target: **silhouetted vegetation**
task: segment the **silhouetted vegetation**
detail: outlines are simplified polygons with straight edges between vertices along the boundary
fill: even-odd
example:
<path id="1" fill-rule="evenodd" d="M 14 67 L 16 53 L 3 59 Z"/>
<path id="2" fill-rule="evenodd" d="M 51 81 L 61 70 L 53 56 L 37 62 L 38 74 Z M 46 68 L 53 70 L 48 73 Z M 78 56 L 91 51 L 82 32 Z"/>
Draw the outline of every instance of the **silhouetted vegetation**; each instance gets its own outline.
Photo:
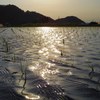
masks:
<path id="1" fill-rule="evenodd" d="M 87 25 L 93 26 L 97 26 L 100 25 L 96 22 L 91 22 Z"/>
<path id="2" fill-rule="evenodd" d="M 65 18 L 61 18 L 56 20 L 54 20 L 51 18 L 43 15 L 39 13 L 35 12 L 26 11 L 26 12 L 22 10 L 14 5 L 0 5 L 0 27 L 5 26 L 99 26 L 99 24 L 95 22 L 90 22 L 92 23 L 86 24 L 85 22 L 78 18 L 74 16 L 69 16 Z"/>
<path id="3" fill-rule="evenodd" d="M 36 12 L 32 12 L 28 11 L 25 12 L 17 7 L 13 5 L 9 5 L 5 6 L 1 5 L 0 8 L 0 23 L 4 25 L 5 26 L 20 26 L 26 24 L 24 25 L 29 24 L 27 25 L 31 24 L 30 25 L 32 24 L 45 23 L 47 23 L 52 21 L 54 20 L 50 18 Z"/>
<path id="4" fill-rule="evenodd" d="M 78 25 L 76 26 L 81 25 L 86 25 L 86 23 L 80 19 L 74 16 L 68 16 L 68 17 L 55 20 L 57 21 L 55 22 L 59 25 L 63 25 L 67 26 L 65 25 L 70 26 L 74 26 Z"/>

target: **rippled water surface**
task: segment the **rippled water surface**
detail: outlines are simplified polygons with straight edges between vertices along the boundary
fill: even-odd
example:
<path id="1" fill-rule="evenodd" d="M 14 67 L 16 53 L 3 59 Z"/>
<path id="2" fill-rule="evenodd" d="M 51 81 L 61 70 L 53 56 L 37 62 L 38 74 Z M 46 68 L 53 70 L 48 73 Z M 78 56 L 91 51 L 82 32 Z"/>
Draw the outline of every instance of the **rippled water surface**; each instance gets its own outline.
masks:
<path id="1" fill-rule="evenodd" d="M 23 28 L 0 28 L 0 100 L 100 100 L 100 28 L 98 27 L 27 27 Z"/>

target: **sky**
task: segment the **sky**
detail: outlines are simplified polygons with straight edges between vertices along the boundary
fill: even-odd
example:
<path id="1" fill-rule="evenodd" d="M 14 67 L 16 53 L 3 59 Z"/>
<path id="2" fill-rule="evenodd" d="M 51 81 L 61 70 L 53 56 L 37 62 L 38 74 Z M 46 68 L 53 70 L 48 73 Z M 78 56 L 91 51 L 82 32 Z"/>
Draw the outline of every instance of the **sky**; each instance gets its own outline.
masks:
<path id="1" fill-rule="evenodd" d="M 22 10 L 27 11 L 27 10 L 31 11 L 35 11 L 47 16 L 48 16 L 54 19 L 63 18 L 69 16 L 76 16 L 81 19 L 88 22 L 89 21 L 95 21 L 100 22 L 100 0 L 0 0 L 0 5 L 14 4 L 15 5 L 22 9 Z"/>

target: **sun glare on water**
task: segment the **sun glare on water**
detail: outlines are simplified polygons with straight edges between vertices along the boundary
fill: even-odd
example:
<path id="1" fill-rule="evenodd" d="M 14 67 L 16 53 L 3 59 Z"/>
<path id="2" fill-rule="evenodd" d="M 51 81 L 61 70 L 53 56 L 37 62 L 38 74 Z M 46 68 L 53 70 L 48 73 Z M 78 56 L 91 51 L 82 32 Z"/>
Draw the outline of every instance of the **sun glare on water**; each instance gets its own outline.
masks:
<path id="1" fill-rule="evenodd" d="M 36 100 L 40 99 L 40 96 L 30 97 L 26 95 L 25 98 L 29 100 Z"/>
<path id="2" fill-rule="evenodd" d="M 51 30 L 50 27 L 42 27 L 42 31 L 46 33 L 47 33 Z"/>

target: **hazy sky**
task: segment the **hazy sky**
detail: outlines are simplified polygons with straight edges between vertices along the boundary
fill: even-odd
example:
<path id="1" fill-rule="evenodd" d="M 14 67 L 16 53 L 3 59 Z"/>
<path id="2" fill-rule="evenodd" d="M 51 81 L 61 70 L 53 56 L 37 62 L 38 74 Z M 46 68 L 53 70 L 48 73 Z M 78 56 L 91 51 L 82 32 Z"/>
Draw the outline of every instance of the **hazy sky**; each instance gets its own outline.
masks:
<path id="1" fill-rule="evenodd" d="M 68 16 L 76 16 L 80 18 L 85 21 L 99 21 L 100 23 L 100 0 L 0 0 L 0 4 L 12 4 L 16 5 L 25 11 L 27 10 L 39 12 L 40 13 L 51 17 L 55 19 L 59 18 L 58 17 L 60 18 Z"/>

